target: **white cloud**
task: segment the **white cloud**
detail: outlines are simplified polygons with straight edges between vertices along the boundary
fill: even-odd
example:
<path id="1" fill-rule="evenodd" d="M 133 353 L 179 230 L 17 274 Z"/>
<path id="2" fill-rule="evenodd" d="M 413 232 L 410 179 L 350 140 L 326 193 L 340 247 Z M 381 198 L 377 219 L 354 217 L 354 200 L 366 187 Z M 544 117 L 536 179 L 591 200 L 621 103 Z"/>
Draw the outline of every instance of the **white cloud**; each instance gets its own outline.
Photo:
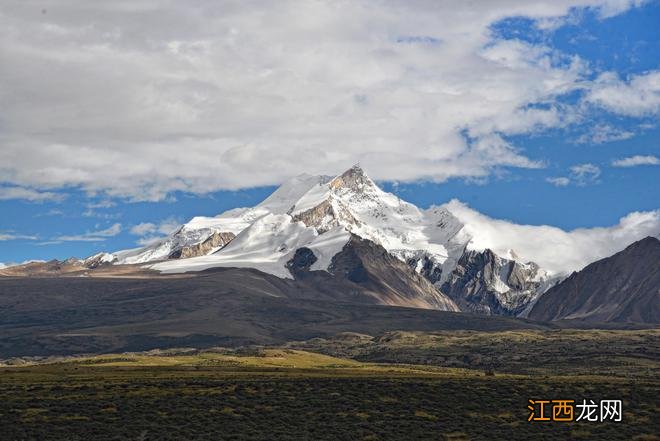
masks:
<path id="1" fill-rule="evenodd" d="M 628 81 L 621 80 L 617 74 L 612 72 L 601 74 L 591 86 L 584 100 L 618 114 L 638 117 L 648 115 L 654 115 L 660 112 L 660 71 L 653 71 L 648 73 L 630 77 Z"/>
<path id="2" fill-rule="evenodd" d="M 571 179 L 579 185 L 584 185 L 597 182 L 600 175 L 601 171 L 599 167 L 593 164 L 589 163 L 580 164 L 570 167 L 571 175 Z"/>
<path id="3" fill-rule="evenodd" d="M 611 255 L 623 249 L 633 242 L 648 236 L 660 236 L 660 210 L 645 212 L 633 212 L 620 219 L 619 223 L 610 227 L 584 228 L 567 231 L 551 226 L 541 226 L 521 225 L 502 220 L 493 219 L 472 209 L 460 201 L 454 200 L 444 205 L 467 226 L 468 231 L 474 238 L 470 245 L 472 249 L 492 248 L 496 253 L 505 255 L 510 248 L 525 261 L 534 261 L 543 268 L 555 273 L 568 272 L 581 269 L 586 265 L 594 261 Z"/>
<path id="4" fill-rule="evenodd" d="M 360 161 L 376 179 L 441 181 L 451 177 L 483 178 L 499 167 L 538 167 L 540 163 L 502 138 L 569 124 L 574 117 L 555 98 L 585 85 L 586 63 L 545 46 L 497 39 L 490 31 L 492 24 L 507 17 L 529 17 L 541 24 L 561 19 L 576 8 L 593 7 L 605 18 L 639 3 L 625 0 L 494 0 L 480 3 L 392 1 L 383 3 L 282 1 L 252 5 L 241 2 L 85 2 L 73 0 L 65 2 L 13 3 L 0 14 L 0 83 L 2 87 L 0 174 L 15 185 L 49 188 L 79 186 L 88 191 L 145 200 L 162 199 L 169 190 L 200 192 L 275 184 L 302 171 L 331 174 Z"/>
<path id="5" fill-rule="evenodd" d="M 641 155 L 636 155 L 634 156 L 625 158 L 612 161 L 612 165 L 615 167 L 633 167 L 643 165 L 660 165 L 660 159 L 655 156 L 649 155 L 645 156 Z"/>
<path id="6" fill-rule="evenodd" d="M 598 124 L 576 139 L 577 144 L 588 144 L 586 143 L 598 144 L 629 139 L 633 137 L 636 133 L 629 131 L 620 129 L 604 124 Z"/>
<path id="7" fill-rule="evenodd" d="M 50 242 L 48 244 L 67 241 L 86 241 L 90 242 L 103 241 L 108 238 L 113 237 L 119 234 L 122 230 L 121 223 L 116 223 L 106 229 L 96 231 L 88 232 L 78 235 L 65 235 L 56 237 Z"/>
<path id="8" fill-rule="evenodd" d="M 135 235 L 142 236 L 153 233 L 157 230 L 157 226 L 153 223 L 141 223 L 134 226 L 130 228 L 130 233 Z"/>
<path id="9" fill-rule="evenodd" d="M 36 217 L 53 216 L 62 216 L 65 214 L 62 210 L 56 209 L 50 209 L 49 211 L 36 215 Z"/>
<path id="10" fill-rule="evenodd" d="M 11 186 L 9 187 L 0 187 L 0 200 L 22 199 L 34 202 L 55 201 L 60 201 L 64 199 L 64 195 L 52 192 L 43 192 L 28 188 L 15 186 Z M 0 171 L 2 168 L 0 165 Z"/>
<path id="11" fill-rule="evenodd" d="M 546 181 L 558 187 L 565 187 L 572 183 L 576 185 L 581 186 L 598 183 L 601 173 L 601 169 L 596 165 L 589 163 L 582 164 L 578 164 L 570 167 L 570 171 L 569 176 L 553 177 L 546 178 Z"/>
<path id="12" fill-rule="evenodd" d="M 149 222 L 141 223 L 133 226 L 130 230 L 131 234 L 142 236 L 135 242 L 139 245 L 144 246 L 151 245 L 161 240 L 166 236 L 176 231 L 181 225 L 175 218 L 171 217 L 161 221 L 157 224 Z"/>
<path id="13" fill-rule="evenodd" d="M 551 183 L 556 186 L 560 187 L 564 187 L 569 185 L 571 181 L 570 180 L 569 178 L 565 177 L 551 177 L 546 179 L 546 181 Z"/>
<path id="14" fill-rule="evenodd" d="M 110 200 L 101 200 L 101 201 L 94 203 L 89 203 L 85 206 L 89 209 L 107 208 L 111 208 L 116 206 L 116 202 L 114 202 Z"/>
<path id="15" fill-rule="evenodd" d="M 136 244 L 142 246 L 149 246 L 159 242 L 159 241 L 163 240 L 164 236 L 146 236 L 141 238 L 136 241 Z"/>
<path id="16" fill-rule="evenodd" d="M 32 235 L 16 234 L 12 232 L 0 232 L 0 241 L 19 240 L 36 240 L 37 238 L 38 237 Z"/>
<path id="17" fill-rule="evenodd" d="M 122 217 L 122 213 L 118 212 L 112 213 L 102 213 L 97 211 L 93 209 L 88 209 L 81 213 L 83 217 L 91 217 L 108 220 L 118 219 Z"/>
<path id="18" fill-rule="evenodd" d="M 158 226 L 158 232 L 165 235 L 171 234 L 175 232 L 182 224 L 176 219 L 171 217 L 161 221 Z"/>
<path id="19" fill-rule="evenodd" d="M 141 223 L 134 225 L 130 230 L 131 234 L 142 236 L 157 233 L 163 234 L 165 235 L 173 233 L 181 224 L 174 217 L 170 217 L 160 221 L 158 224 L 149 222 Z"/>

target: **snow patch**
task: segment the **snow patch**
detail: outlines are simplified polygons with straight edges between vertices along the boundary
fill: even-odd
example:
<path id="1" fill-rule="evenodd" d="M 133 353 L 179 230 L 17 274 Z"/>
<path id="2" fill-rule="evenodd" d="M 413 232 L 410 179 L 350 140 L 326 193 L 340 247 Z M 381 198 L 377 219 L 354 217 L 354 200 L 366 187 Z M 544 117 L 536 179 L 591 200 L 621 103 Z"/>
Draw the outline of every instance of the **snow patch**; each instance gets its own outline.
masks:
<path id="1" fill-rule="evenodd" d="M 173 260 L 152 265 L 150 268 L 166 273 L 178 273 L 190 271 L 198 271 L 215 267 L 242 267 L 253 268 L 283 278 L 292 278 L 285 264 L 293 255 L 297 249 L 311 243 L 317 236 L 316 230 L 305 226 L 299 222 L 294 222 L 290 215 L 281 215 L 269 214 L 260 218 L 242 232 L 225 247 L 213 254 L 185 259 Z"/>
<path id="2" fill-rule="evenodd" d="M 334 256 L 343 250 L 344 246 L 349 242 L 351 234 L 342 227 L 337 227 L 329 231 L 316 237 L 307 247 L 312 250 L 312 251 L 317 258 L 317 260 L 310 268 L 310 270 L 320 270 L 327 271 L 331 263 Z"/>

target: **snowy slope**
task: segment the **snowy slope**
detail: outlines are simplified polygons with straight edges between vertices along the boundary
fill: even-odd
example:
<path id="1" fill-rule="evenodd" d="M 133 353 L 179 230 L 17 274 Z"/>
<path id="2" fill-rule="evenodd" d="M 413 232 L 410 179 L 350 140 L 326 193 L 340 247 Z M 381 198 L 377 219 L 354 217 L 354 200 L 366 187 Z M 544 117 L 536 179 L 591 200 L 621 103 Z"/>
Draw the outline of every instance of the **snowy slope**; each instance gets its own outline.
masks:
<path id="1" fill-rule="evenodd" d="M 153 261 L 166 259 L 177 250 L 203 242 L 216 232 L 237 234 L 250 225 L 250 219 L 242 215 L 234 217 L 225 217 L 221 218 L 213 217 L 196 217 L 182 226 L 172 234 L 164 239 L 146 247 L 135 250 L 117 253 L 116 256 L 118 263 L 132 264 L 137 263 L 144 263 Z"/>
<path id="2" fill-rule="evenodd" d="M 312 269 L 326 270 L 332 257 L 341 250 L 351 236 L 340 228 L 320 236 L 315 228 L 306 226 L 300 222 L 294 221 L 291 216 L 284 214 L 269 214 L 260 218 L 247 228 L 238 234 L 236 238 L 225 247 L 209 255 L 186 259 L 172 260 L 155 264 L 151 268 L 167 273 L 173 273 L 191 271 L 198 271 L 215 267 L 245 267 L 252 268 L 284 278 L 293 278 L 285 266 L 298 248 L 309 247 L 317 256 L 318 260 Z"/>
<path id="3" fill-rule="evenodd" d="M 272 194 L 257 206 L 275 214 L 282 214 L 287 213 L 300 198 L 311 189 L 317 187 L 330 181 L 333 178 L 329 176 L 319 176 L 306 174 L 302 174 L 285 182 Z"/>
<path id="4" fill-rule="evenodd" d="M 202 243 L 216 233 L 231 233 L 237 235 L 248 227 L 258 219 L 270 213 L 283 214 L 311 187 L 328 181 L 329 177 L 302 174 L 284 183 L 277 190 L 261 203 L 254 207 L 233 209 L 215 217 L 196 216 L 167 237 L 155 243 L 142 248 L 114 253 L 115 263 L 129 264 L 144 263 L 168 259 L 175 251 Z"/>

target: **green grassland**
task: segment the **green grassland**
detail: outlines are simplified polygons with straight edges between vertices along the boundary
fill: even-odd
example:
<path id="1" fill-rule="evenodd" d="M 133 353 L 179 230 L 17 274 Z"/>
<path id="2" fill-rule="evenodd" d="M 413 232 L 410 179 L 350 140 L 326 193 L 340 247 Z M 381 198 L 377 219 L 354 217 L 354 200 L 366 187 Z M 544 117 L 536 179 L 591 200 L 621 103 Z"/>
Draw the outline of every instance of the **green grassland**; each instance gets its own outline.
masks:
<path id="1" fill-rule="evenodd" d="M 491 369 L 498 372 L 532 375 L 597 375 L 611 377 L 660 378 L 660 329 L 630 330 L 594 330 L 562 329 L 549 331 L 533 330 L 520 330 L 489 332 L 465 331 L 413 332 L 388 332 L 376 337 L 352 333 L 343 333 L 329 339 L 319 338 L 301 342 L 290 342 L 287 347 L 316 352 L 368 362 L 417 364 L 480 370 Z"/>
<path id="2" fill-rule="evenodd" d="M 597 439 L 654 440 L 660 435 L 657 343 L 658 331 L 641 331 L 565 331 L 553 334 L 462 333 L 389 333 L 382 336 L 342 335 L 330 340 L 292 343 L 288 346 L 316 346 L 317 352 L 289 348 L 252 348 L 241 350 L 176 351 L 69 358 L 0 367 L 0 440 L 412 440 L 527 440 Z M 624 419 L 619 423 L 527 423 L 527 399 L 536 399 L 623 399 Z M 461 360 L 465 352 L 476 354 L 484 351 L 488 340 L 493 351 L 501 351 L 503 344 L 517 353 L 501 358 L 493 376 L 479 363 L 450 363 L 446 360 Z M 599 353 L 588 350 L 593 344 L 604 352 L 639 346 L 639 351 L 626 349 L 607 374 L 602 368 L 588 369 L 590 357 L 599 360 Z M 548 360 L 561 352 L 546 340 L 558 339 L 558 346 L 574 346 L 572 357 L 582 357 L 567 364 L 556 362 L 546 371 L 530 360 L 534 352 L 539 360 Z M 399 363 L 372 361 L 379 358 L 395 357 Z M 354 357 L 330 355 L 342 352 L 351 353 Z M 427 357 L 415 363 L 410 362 L 416 357 Z"/>

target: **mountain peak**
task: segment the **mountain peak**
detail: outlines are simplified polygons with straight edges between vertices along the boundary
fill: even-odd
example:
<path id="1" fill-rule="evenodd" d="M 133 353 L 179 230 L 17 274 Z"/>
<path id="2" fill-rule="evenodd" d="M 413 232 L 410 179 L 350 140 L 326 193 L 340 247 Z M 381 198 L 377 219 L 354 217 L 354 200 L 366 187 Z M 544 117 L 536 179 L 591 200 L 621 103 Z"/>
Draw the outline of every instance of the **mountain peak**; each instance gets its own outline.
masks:
<path id="1" fill-rule="evenodd" d="M 347 188 L 355 190 L 361 190 L 366 187 L 371 187 L 375 185 L 371 179 L 366 174 L 359 164 L 356 164 L 335 178 L 330 183 L 330 188 L 334 189 Z"/>

